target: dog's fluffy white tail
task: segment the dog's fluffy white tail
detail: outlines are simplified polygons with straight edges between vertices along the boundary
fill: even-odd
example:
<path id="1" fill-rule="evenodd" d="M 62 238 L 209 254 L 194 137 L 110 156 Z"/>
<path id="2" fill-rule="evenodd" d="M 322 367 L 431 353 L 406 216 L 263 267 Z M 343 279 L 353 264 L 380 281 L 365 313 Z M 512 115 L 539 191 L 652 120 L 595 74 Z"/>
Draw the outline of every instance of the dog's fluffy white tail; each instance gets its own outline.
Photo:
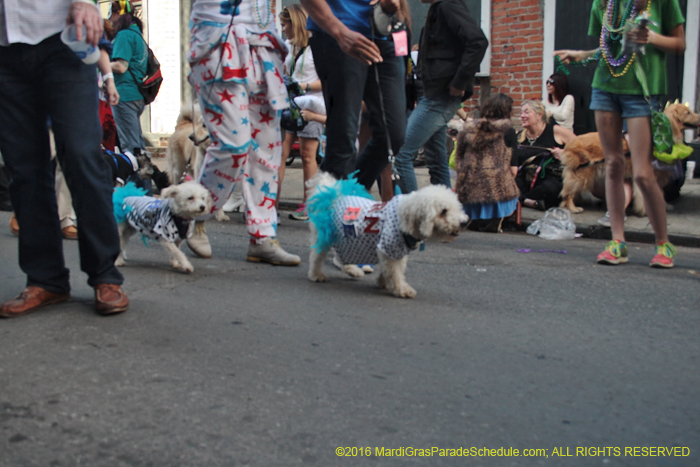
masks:
<path id="1" fill-rule="evenodd" d="M 182 103 L 180 109 L 180 113 L 177 119 L 176 125 L 180 125 L 182 123 L 191 123 L 195 121 L 200 118 L 199 104 L 195 102 L 194 105 L 191 103 Z"/>
<path id="2" fill-rule="evenodd" d="M 308 198 L 314 195 L 318 192 L 318 187 L 323 186 L 330 186 L 334 185 L 337 181 L 331 174 L 327 172 L 323 172 L 319 170 L 315 175 L 305 182 L 306 189 L 308 194 L 307 198 Z"/>

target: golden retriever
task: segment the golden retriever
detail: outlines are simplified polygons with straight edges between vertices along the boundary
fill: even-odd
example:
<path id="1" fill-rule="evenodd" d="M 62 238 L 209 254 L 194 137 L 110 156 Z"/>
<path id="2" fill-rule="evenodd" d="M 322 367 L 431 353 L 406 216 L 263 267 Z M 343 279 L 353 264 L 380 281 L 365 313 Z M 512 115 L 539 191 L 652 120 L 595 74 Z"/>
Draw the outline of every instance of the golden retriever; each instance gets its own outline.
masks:
<path id="1" fill-rule="evenodd" d="M 177 184 L 182 181 L 183 173 L 187 172 L 193 179 L 197 179 L 203 162 L 206 149 L 210 143 L 209 134 L 204 124 L 198 105 L 193 106 L 183 104 L 177 120 L 175 130 L 169 139 L 166 156 L 167 171 L 171 184 Z M 199 143 L 195 148 L 193 137 Z"/>
<path id="2" fill-rule="evenodd" d="M 594 196 L 604 199 L 605 166 L 603 153 L 598 134 L 594 132 L 579 136 L 566 145 L 561 157 L 563 168 L 563 187 L 561 193 L 562 202 L 560 206 L 569 210 L 573 213 L 580 213 L 584 209 L 575 205 L 574 200 L 577 195 L 586 191 L 591 192 Z M 683 143 L 683 129 L 697 129 L 700 125 L 700 115 L 691 111 L 687 106 L 677 103 L 666 105 L 664 112 L 669 119 L 672 127 L 674 143 L 678 144 Z M 641 192 L 633 183 L 632 211 L 637 215 L 644 216 L 645 212 Z M 657 181 L 662 188 L 669 182 L 672 171 L 655 170 Z M 626 157 L 625 180 L 633 181 L 631 159 Z M 625 153 L 629 152 L 627 142 L 623 139 L 623 149 Z"/>

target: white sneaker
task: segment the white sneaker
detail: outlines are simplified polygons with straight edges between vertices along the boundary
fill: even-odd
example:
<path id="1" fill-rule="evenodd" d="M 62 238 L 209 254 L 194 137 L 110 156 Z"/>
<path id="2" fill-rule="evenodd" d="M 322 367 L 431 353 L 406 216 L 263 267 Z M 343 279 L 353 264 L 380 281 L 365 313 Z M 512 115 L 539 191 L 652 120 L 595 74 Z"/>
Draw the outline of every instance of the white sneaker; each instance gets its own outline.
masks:
<path id="1" fill-rule="evenodd" d="M 245 206 L 245 202 L 242 197 L 239 193 L 233 192 L 231 195 L 223 206 L 222 210 L 227 213 L 240 211 Z"/>
<path id="2" fill-rule="evenodd" d="M 610 222 L 609 211 L 606 211 L 605 215 L 597 220 L 597 223 L 601 225 L 606 227 L 610 227 Z M 627 221 L 627 216 L 625 216 L 623 221 Z"/>
<path id="3" fill-rule="evenodd" d="M 186 240 L 186 242 L 190 249 L 198 256 L 202 258 L 210 258 L 212 255 L 212 249 L 205 230 L 204 221 L 195 221 L 195 230 L 192 236 Z"/>
<path id="4" fill-rule="evenodd" d="M 299 256 L 288 253 L 280 246 L 279 241 L 275 238 L 270 238 L 270 239 L 260 244 L 250 244 L 246 259 L 247 261 L 254 262 L 266 262 L 274 265 L 293 266 L 299 265 L 301 261 Z"/>

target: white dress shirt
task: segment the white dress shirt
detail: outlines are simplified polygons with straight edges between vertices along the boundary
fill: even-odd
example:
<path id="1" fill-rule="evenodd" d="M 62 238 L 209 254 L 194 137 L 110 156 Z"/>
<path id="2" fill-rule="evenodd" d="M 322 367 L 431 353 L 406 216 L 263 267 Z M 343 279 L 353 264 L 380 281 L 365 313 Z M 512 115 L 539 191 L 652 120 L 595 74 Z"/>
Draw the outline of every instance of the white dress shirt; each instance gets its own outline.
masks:
<path id="1" fill-rule="evenodd" d="M 83 0 L 0 0 L 0 46 L 7 46 L 14 43 L 22 43 L 34 45 L 53 35 L 62 31 L 65 27 L 71 4 L 76 3 L 95 3 Z"/>

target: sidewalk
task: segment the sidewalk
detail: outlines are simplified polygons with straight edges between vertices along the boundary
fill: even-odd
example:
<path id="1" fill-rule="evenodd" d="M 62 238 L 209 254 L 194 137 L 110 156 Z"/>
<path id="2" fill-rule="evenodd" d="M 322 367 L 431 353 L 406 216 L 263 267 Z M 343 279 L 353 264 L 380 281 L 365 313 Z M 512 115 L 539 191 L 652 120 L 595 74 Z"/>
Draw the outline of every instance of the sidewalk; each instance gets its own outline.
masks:
<path id="1" fill-rule="evenodd" d="M 700 179 L 686 180 L 681 191 L 681 197 L 672 203 L 672 209 L 668 211 L 668 229 L 670 241 L 679 246 L 700 247 Z M 597 220 L 605 214 L 604 202 L 591 197 L 576 205 L 584 208 L 583 212 L 572 216 L 578 230 L 584 237 L 610 239 L 610 229 L 597 224 Z M 294 211 L 303 198 L 303 177 L 300 159 L 296 159 L 292 165 L 287 168 L 281 192 L 280 211 Z M 633 242 L 654 243 L 654 236 L 651 227 L 646 217 L 629 216 L 625 224 L 626 239 Z M 522 208 L 522 221 L 525 226 L 542 217 L 544 213 L 533 209 Z M 415 168 L 419 188 L 429 184 L 429 177 L 427 168 Z M 376 184 L 371 193 L 379 200 Z"/>

